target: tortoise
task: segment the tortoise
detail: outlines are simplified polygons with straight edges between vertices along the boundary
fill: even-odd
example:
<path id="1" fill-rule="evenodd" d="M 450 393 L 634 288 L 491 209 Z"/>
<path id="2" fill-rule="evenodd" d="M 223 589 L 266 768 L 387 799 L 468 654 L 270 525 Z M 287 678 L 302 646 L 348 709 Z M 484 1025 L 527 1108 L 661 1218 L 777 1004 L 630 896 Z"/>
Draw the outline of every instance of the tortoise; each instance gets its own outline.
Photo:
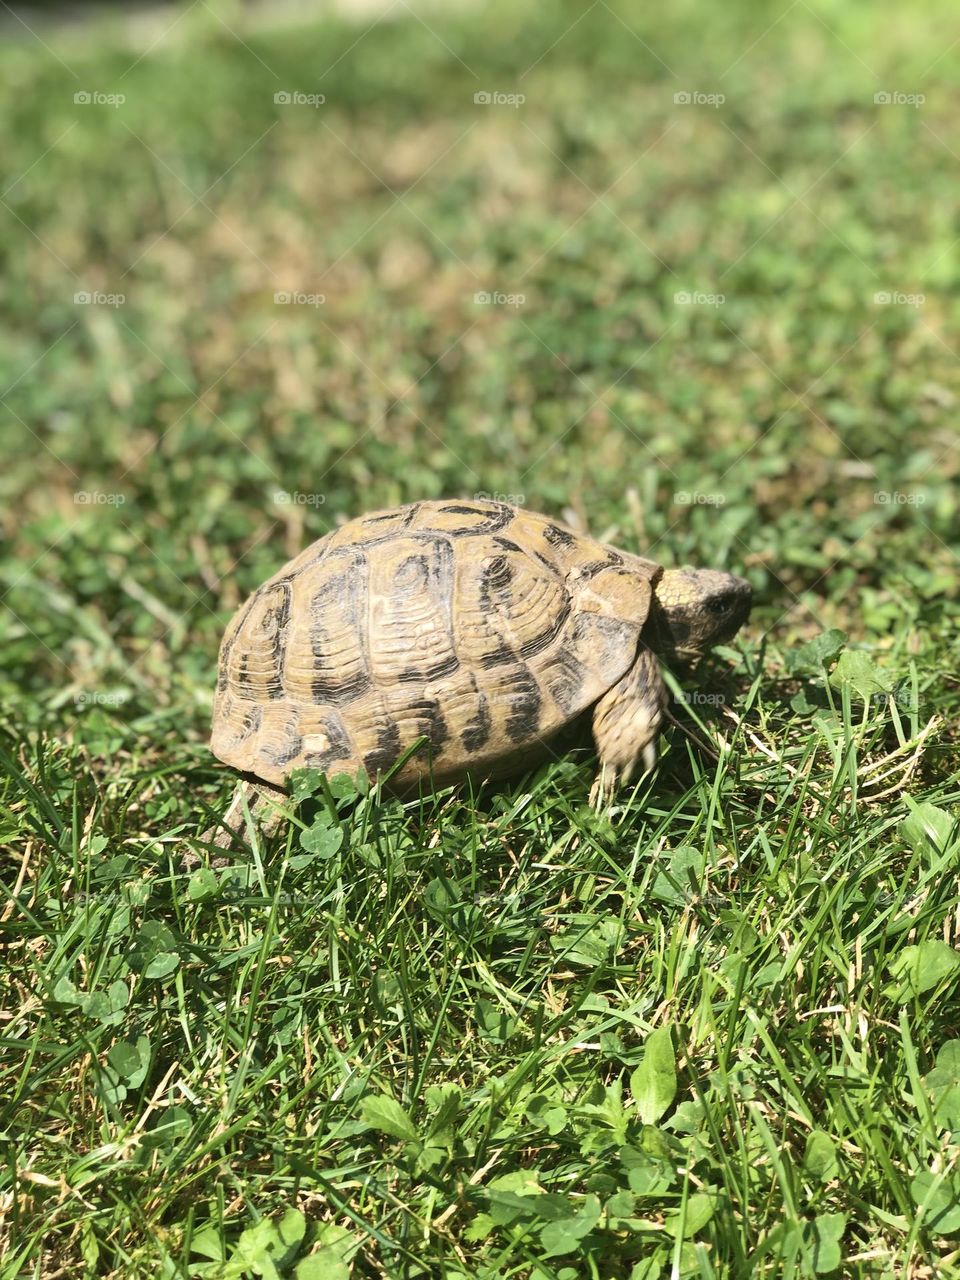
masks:
<path id="1" fill-rule="evenodd" d="M 654 561 L 612 548 L 551 518 L 495 500 L 428 500 L 360 516 L 315 541 L 254 592 L 231 620 L 221 643 L 210 747 L 218 758 L 247 776 L 224 822 L 226 833 L 243 825 L 244 806 L 259 808 L 299 767 L 315 767 L 330 776 L 364 770 L 371 780 L 389 773 L 388 787 L 403 793 L 427 780 L 438 788 L 467 777 L 501 778 L 547 757 L 560 730 L 589 714 L 601 768 L 593 795 L 608 796 L 631 777 L 641 759 L 649 770 L 667 698 L 657 658 L 690 660 L 735 634 L 750 612 L 751 588 L 744 579 L 715 569 L 667 569 Z"/>

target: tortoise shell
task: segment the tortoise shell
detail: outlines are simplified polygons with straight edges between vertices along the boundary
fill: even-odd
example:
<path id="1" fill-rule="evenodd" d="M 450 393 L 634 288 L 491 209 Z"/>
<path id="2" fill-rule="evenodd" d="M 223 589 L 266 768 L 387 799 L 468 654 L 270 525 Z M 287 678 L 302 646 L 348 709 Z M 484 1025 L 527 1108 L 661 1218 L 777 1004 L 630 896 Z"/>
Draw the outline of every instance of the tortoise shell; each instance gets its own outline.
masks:
<path id="1" fill-rule="evenodd" d="M 231 620 L 220 649 L 211 749 L 224 762 L 274 784 L 283 784 L 293 769 L 308 766 L 333 774 L 364 769 L 371 778 L 390 769 L 419 739 L 426 739 L 390 780 L 401 788 L 428 774 L 439 785 L 473 772 L 490 777 L 527 758 L 605 693 L 632 665 L 660 569 L 655 563 L 623 555 L 546 517 L 492 501 L 423 501 L 357 518 L 312 544 L 258 589 Z"/>

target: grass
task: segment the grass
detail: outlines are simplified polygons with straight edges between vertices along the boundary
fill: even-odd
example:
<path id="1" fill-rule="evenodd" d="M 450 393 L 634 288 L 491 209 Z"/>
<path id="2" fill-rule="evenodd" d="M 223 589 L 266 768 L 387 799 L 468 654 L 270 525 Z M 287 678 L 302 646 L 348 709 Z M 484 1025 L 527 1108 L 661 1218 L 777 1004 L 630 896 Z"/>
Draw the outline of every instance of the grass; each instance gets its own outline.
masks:
<path id="1" fill-rule="evenodd" d="M 948 78 L 949 11 L 817 2 L 807 5 L 505 7 L 375 24 L 246 31 L 235 11 L 194 8 L 156 48 L 131 51 L 116 28 L 83 43 L 52 29 L 3 44 L 0 368 L 3 414 L 0 804 L 6 996 L 0 1030 L 2 1276 L 533 1277 L 949 1276 L 960 1274 L 960 1087 L 957 592 L 958 467 L 953 124 L 958 91 Z M 303 777 L 296 820 L 221 868 L 197 838 L 228 803 L 235 781 L 205 750 L 218 638 L 235 605 L 289 556 L 344 516 L 418 497 L 483 491 L 579 518 L 631 550 L 748 573 L 757 598 L 749 627 L 690 681 L 677 712 L 719 743 L 717 761 L 671 729 L 656 771 L 604 817 L 587 806 L 592 760 L 575 753 L 509 785 L 400 802 Z M 322 108 L 273 102 L 292 91 L 326 95 Z M 478 91 L 526 96 L 521 106 L 473 103 Z M 77 92 L 125 95 L 121 105 L 74 103 Z M 878 91 L 926 96 L 921 106 L 873 101 Z M 723 104 L 673 102 L 676 93 L 724 94 Z"/>

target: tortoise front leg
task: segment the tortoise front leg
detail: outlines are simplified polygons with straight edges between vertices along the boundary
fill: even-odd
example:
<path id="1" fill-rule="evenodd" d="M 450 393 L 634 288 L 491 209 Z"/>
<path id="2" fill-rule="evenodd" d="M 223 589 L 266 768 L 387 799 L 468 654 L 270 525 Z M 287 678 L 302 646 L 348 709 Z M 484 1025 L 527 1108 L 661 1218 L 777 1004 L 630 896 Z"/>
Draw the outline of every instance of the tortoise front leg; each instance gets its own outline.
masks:
<path id="1" fill-rule="evenodd" d="M 249 775 L 242 775 L 227 811 L 220 820 L 201 834 L 200 843 L 224 852 L 212 854 L 210 865 L 216 869 L 231 865 L 232 859 L 226 854 L 235 843 L 241 843 L 247 828 L 247 814 L 265 836 L 276 833 L 284 816 L 283 804 L 288 798 L 284 791 Z M 183 871 L 192 872 L 202 864 L 202 857 L 189 845 L 181 855 L 180 866 Z"/>
<path id="2" fill-rule="evenodd" d="M 242 836 L 246 831 L 248 811 L 251 819 L 265 836 L 272 835 L 279 827 L 283 814 L 282 805 L 288 798 L 284 791 L 260 780 L 248 777 L 238 783 L 231 803 L 219 824 L 211 827 L 200 836 L 202 842 L 224 850 L 229 849 L 237 836 Z M 227 860 L 214 858 L 215 865 Z"/>
<path id="3" fill-rule="evenodd" d="M 656 740 L 667 702 L 666 688 L 655 655 L 642 644 L 634 663 L 625 675 L 595 705 L 593 715 L 593 732 L 599 758 L 600 770 L 591 792 L 591 803 L 598 805 L 610 799 L 617 788 L 628 782 L 641 758 L 647 772 L 652 769 L 656 759 Z"/>

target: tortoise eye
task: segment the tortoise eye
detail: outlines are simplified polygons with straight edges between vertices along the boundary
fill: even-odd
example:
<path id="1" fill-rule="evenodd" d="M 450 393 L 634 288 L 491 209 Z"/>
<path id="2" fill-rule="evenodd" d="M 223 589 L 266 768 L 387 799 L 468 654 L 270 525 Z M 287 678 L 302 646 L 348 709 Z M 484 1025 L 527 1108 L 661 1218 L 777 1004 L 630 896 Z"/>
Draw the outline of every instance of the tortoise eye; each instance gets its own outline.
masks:
<path id="1" fill-rule="evenodd" d="M 731 595 L 726 594 L 714 597 L 707 603 L 706 609 L 712 614 L 719 615 L 727 612 L 731 606 L 732 600 Z"/>

